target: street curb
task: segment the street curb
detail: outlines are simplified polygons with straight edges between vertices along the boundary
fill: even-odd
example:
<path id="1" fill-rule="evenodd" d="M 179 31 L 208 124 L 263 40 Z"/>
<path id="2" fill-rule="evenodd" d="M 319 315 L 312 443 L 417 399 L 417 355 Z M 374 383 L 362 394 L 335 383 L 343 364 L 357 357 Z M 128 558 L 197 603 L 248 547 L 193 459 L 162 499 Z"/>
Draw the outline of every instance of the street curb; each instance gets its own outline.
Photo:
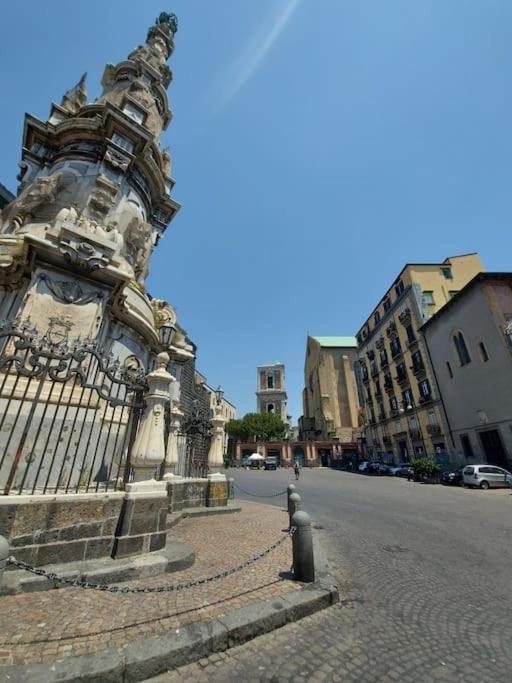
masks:
<path id="1" fill-rule="evenodd" d="M 198 660 L 216 652 L 220 652 L 307 616 L 339 602 L 337 586 L 323 580 L 283 595 L 231 611 L 213 620 L 204 620 L 148 638 L 131 641 L 119 648 L 110 647 L 103 651 L 41 663 L 0 668 L 0 676 L 10 683 L 108 683 L 135 683 Z"/>

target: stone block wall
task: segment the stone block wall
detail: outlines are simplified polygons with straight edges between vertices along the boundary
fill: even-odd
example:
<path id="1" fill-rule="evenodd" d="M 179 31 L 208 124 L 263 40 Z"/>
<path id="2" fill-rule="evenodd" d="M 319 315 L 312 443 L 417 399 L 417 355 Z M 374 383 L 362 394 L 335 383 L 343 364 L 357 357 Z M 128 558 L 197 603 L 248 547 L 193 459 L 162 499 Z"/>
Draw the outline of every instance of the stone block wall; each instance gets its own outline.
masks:
<path id="1" fill-rule="evenodd" d="M 118 532 L 118 536 L 115 541 L 113 552 L 113 557 L 123 557 L 161 550 L 166 543 L 168 504 L 167 495 L 160 496 L 156 495 L 151 497 L 139 496 L 129 496 L 124 500 Z"/>
<path id="2" fill-rule="evenodd" d="M 177 479 L 168 481 L 167 489 L 168 495 L 168 508 L 169 512 L 178 512 L 184 510 L 193 508 L 226 506 L 228 498 L 227 481 L 214 481 L 203 478 L 197 479 Z"/>
<path id="3" fill-rule="evenodd" d="M 52 496 L 24 496 L 0 497 L 0 534 L 6 537 L 10 544 L 12 554 L 18 559 L 37 566 L 55 563 L 78 561 L 107 557 L 111 555 L 124 496 L 123 491 L 109 494 L 68 495 Z"/>

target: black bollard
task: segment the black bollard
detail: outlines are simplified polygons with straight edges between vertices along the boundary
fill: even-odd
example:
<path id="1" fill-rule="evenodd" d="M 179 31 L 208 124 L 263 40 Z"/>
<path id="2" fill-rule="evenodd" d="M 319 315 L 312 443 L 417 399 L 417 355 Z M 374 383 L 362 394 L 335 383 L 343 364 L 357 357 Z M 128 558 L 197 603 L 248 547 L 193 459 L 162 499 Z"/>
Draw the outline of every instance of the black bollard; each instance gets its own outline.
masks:
<path id="1" fill-rule="evenodd" d="M 304 511 L 299 510 L 293 515 L 291 524 L 295 528 L 292 539 L 293 551 L 293 568 L 295 581 L 296 580 L 308 583 L 314 582 L 315 578 L 314 556 L 311 524 L 311 520 L 308 514 Z"/>
<path id="2" fill-rule="evenodd" d="M 7 559 L 9 556 L 9 544 L 7 540 L 2 536 L 0 536 L 0 583 L 1 585 L 3 572 L 6 567 L 7 563 Z"/>
<path id="3" fill-rule="evenodd" d="M 300 510 L 301 496 L 295 492 L 290 495 L 288 512 L 289 516 L 289 525 L 291 528 L 291 523 L 292 518 L 296 511 Z"/>
<path id="4" fill-rule="evenodd" d="M 287 488 L 287 508 L 289 512 L 290 498 L 291 494 L 296 492 L 296 488 L 294 484 L 289 484 Z"/>

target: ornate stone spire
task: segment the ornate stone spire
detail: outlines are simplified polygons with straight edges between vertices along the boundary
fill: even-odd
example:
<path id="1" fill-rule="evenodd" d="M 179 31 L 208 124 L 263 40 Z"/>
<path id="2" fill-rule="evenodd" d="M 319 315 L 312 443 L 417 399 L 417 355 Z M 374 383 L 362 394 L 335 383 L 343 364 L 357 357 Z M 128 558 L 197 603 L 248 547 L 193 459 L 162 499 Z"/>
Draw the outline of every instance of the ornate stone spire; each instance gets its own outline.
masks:
<path id="1" fill-rule="evenodd" d="M 77 84 L 67 91 L 64 95 L 61 102 L 61 106 L 72 114 L 76 113 L 80 108 L 86 105 L 87 101 L 87 89 L 86 85 L 87 73 L 84 73 L 81 77 Z"/>
<path id="2" fill-rule="evenodd" d="M 145 44 L 137 47 L 129 55 L 127 60 L 115 65 L 107 65 L 102 79 L 103 93 L 98 99 L 97 103 L 111 103 L 123 111 L 135 121 L 151 132 L 158 142 L 161 131 L 166 128 L 171 119 L 166 90 L 172 79 L 172 72 L 167 62 L 174 49 L 174 35 L 177 30 L 177 17 L 173 14 L 161 13 L 153 26 L 149 28 Z"/>

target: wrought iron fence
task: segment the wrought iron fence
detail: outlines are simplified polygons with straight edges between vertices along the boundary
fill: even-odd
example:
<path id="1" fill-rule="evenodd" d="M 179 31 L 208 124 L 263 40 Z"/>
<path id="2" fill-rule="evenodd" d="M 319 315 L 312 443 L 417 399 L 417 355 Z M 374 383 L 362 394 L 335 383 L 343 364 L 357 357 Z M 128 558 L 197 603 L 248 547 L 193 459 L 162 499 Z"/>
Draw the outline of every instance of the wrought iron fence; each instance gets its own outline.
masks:
<path id="1" fill-rule="evenodd" d="M 28 322 L 0 323 L 0 493 L 59 493 L 116 490 L 122 482 L 128 479 L 130 470 L 129 455 L 143 404 L 144 380 L 143 371 L 122 366 L 110 356 L 105 356 L 91 339 L 69 339 L 70 324 L 62 319 L 50 318 L 48 330 L 42 335 Z"/>

